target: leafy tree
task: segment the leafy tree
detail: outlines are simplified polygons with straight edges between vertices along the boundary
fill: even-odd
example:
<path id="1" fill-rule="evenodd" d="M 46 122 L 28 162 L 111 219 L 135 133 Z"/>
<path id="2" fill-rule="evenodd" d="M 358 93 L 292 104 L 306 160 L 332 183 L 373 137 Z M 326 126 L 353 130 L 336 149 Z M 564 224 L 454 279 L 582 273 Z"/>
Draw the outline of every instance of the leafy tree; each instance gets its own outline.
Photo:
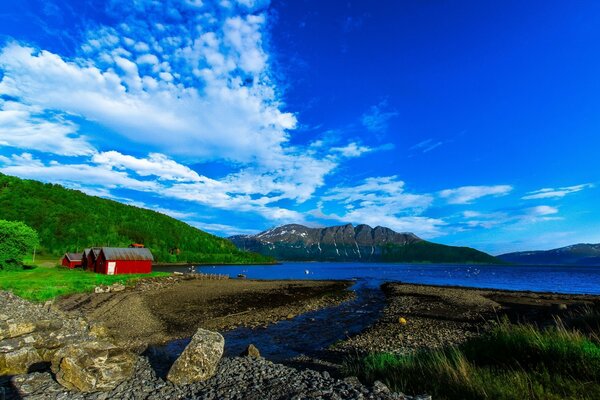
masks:
<path id="1" fill-rule="evenodd" d="M 39 245 L 38 235 L 37 232 L 22 222 L 9 221 L 5 220 L 0 220 L 0 270 L 13 269 L 21 266 L 23 257 L 31 250 Z"/>

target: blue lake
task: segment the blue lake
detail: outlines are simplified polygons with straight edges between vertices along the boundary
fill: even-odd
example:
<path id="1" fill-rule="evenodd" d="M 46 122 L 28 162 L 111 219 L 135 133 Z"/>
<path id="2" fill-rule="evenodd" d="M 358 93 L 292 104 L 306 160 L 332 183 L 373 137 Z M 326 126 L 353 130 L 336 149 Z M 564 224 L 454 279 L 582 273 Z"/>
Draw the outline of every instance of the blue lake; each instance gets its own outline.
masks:
<path id="1" fill-rule="evenodd" d="M 425 264 L 334 263 L 323 263 L 319 262 L 301 263 L 288 262 L 277 265 L 239 266 L 208 266 L 196 267 L 197 271 L 205 273 L 227 274 L 234 278 L 239 274 L 244 274 L 250 279 L 299 279 L 332 280 L 358 279 L 372 286 L 377 286 L 386 281 L 440 285 L 452 285 L 470 287 L 582 294 L 600 294 L 600 267 L 542 266 L 492 266 Z"/>

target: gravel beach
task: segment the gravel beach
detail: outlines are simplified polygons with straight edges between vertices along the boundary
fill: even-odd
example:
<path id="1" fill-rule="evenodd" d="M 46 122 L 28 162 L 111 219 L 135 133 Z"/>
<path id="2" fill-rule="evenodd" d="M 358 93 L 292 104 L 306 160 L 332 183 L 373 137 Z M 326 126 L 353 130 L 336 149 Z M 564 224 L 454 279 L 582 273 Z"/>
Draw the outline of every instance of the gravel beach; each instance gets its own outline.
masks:
<path id="1" fill-rule="evenodd" d="M 362 333 L 334 346 L 333 350 L 343 353 L 358 354 L 373 352 L 382 352 L 405 353 L 423 348 L 434 348 L 459 344 L 491 327 L 502 318 L 507 318 L 513 322 L 531 322 L 542 326 L 551 323 L 555 317 L 561 317 L 585 308 L 600 306 L 600 296 L 494 290 L 395 283 L 386 283 L 381 287 L 386 296 L 386 305 L 383 314 L 377 323 Z"/>

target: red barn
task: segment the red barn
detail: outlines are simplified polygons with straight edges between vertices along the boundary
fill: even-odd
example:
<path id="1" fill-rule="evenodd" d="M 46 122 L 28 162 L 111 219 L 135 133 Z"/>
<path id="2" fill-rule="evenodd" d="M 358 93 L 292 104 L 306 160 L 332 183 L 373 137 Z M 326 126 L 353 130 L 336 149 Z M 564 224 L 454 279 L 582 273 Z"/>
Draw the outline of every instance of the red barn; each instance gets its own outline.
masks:
<path id="1" fill-rule="evenodd" d="M 97 247 L 95 248 L 89 248 L 84 250 L 82 257 L 82 267 L 84 270 L 91 271 L 95 271 L 95 266 L 96 260 L 100 252 L 101 248 Z"/>
<path id="2" fill-rule="evenodd" d="M 95 272 L 109 275 L 122 274 L 128 274 L 151 273 L 152 269 L 153 256 L 149 249 L 145 248 L 120 248 L 102 247 L 95 263 Z"/>
<path id="3" fill-rule="evenodd" d="M 65 253 L 61 263 L 64 266 L 72 269 L 77 267 L 81 267 L 82 265 L 82 254 L 80 253 Z"/>

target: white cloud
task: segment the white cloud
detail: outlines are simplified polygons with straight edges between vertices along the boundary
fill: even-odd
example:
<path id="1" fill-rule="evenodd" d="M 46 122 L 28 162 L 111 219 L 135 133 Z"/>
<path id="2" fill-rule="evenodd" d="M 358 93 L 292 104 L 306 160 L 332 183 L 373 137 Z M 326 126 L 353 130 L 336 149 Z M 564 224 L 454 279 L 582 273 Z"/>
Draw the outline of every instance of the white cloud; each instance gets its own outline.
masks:
<path id="1" fill-rule="evenodd" d="M 18 176 L 24 178 L 32 179 L 63 184 L 68 187 L 74 187 L 79 189 L 83 184 L 87 187 L 99 187 L 111 189 L 116 188 L 124 188 L 141 191 L 154 192 L 160 190 L 160 185 L 153 181 L 144 181 L 131 178 L 127 173 L 105 168 L 96 167 L 86 164 L 70 164 L 66 165 L 53 161 L 46 164 L 39 160 L 31 157 L 31 155 L 24 154 L 20 157 L 14 157 L 10 160 L 5 158 L 2 160 L 4 165 L 0 165 L 0 172 L 10 175 Z"/>
<path id="2" fill-rule="evenodd" d="M 493 195 L 494 196 L 501 196 L 506 195 L 514 189 L 509 185 L 497 185 L 495 186 L 465 186 L 452 189 L 447 189 L 439 192 L 439 196 L 446 199 L 449 204 L 469 204 L 473 201 L 482 197 Z"/>
<path id="3" fill-rule="evenodd" d="M 92 162 L 101 165 L 122 170 L 127 169 L 131 170 L 141 176 L 156 176 L 160 180 L 185 181 L 201 181 L 209 179 L 202 177 L 196 172 L 187 167 L 172 160 L 163 154 L 155 153 L 149 154 L 148 158 L 138 158 L 120 153 L 115 151 L 109 151 L 95 154 L 92 158 Z"/>
<path id="4" fill-rule="evenodd" d="M 469 210 L 463 212 L 464 221 L 461 222 L 468 228 L 482 228 L 489 229 L 503 225 L 508 225 L 519 226 L 541 222 L 548 221 L 558 220 L 563 218 L 554 215 L 559 213 L 558 208 L 544 205 L 533 207 L 517 210 L 512 212 L 500 211 L 489 213 L 485 213 Z"/>
<path id="5" fill-rule="evenodd" d="M 357 157 L 365 153 L 373 151 L 375 149 L 365 146 L 359 145 L 354 142 L 352 142 L 347 145 L 343 147 L 332 147 L 330 151 L 339 153 L 345 157 Z"/>
<path id="6" fill-rule="evenodd" d="M 191 221 L 190 224 L 200 229 L 217 235 L 228 236 L 247 234 L 255 234 L 260 230 L 254 229 L 244 229 L 237 227 L 229 225 L 223 224 L 209 223 L 198 221 Z"/>
<path id="7" fill-rule="evenodd" d="M 582 184 L 573 186 L 557 188 L 545 188 L 535 191 L 530 192 L 525 196 L 521 199 L 528 200 L 536 199 L 557 198 L 561 198 L 569 194 L 578 192 L 588 188 L 593 188 L 595 185 L 587 183 L 589 184 Z"/>
<path id="8" fill-rule="evenodd" d="M 16 102 L 0 100 L 0 146 L 5 146 L 71 156 L 92 154 L 94 150 L 85 137 L 77 134 L 77 125 L 61 118 L 47 115 L 34 107 L 21 104 Z"/>
<path id="9" fill-rule="evenodd" d="M 372 106 L 369 111 L 362 115 L 361 120 L 362 124 L 368 130 L 372 132 L 380 133 L 386 131 L 389 125 L 389 120 L 390 120 L 399 114 L 395 111 L 386 111 L 387 107 L 387 101 L 383 101 L 377 105 Z"/>
<path id="10" fill-rule="evenodd" d="M 386 226 L 398 231 L 409 231 L 424 237 L 433 237 L 441 235 L 441 229 L 446 223 L 441 219 L 425 217 L 419 215 L 432 204 L 433 199 L 430 195 L 406 193 L 404 189 L 405 184 L 395 176 L 368 178 L 356 186 L 338 186 L 327 191 L 323 197 L 318 209 L 311 212 L 315 217 L 334 219 L 342 222 L 363 223 L 375 226 Z M 322 210 L 328 206 L 343 206 L 344 212 L 326 214 Z"/>

